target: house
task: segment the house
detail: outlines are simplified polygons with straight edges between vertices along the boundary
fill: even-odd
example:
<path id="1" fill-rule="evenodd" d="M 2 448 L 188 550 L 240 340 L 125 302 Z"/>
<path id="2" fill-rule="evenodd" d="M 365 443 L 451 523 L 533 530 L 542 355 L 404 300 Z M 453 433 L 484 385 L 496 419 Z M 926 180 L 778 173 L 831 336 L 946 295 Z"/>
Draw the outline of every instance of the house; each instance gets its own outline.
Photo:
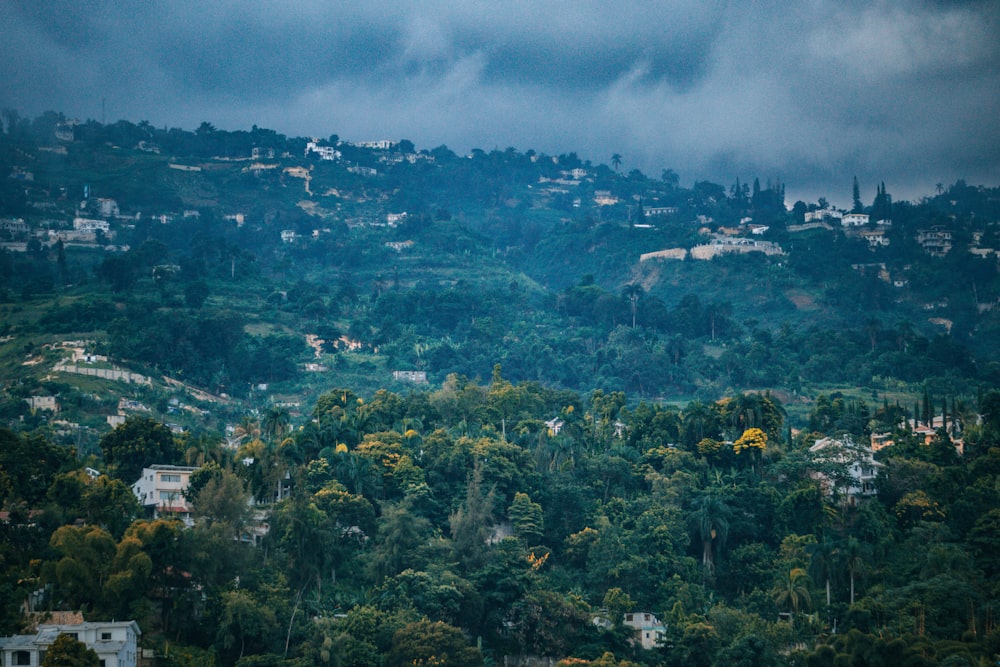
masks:
<path id="1" fill-rule="evenodd" d="M 617 197 L 613 196 L 609 190 L 598 190 L 594 192 L 594 202 L 599 206 L 609 206 L 618 204 L 620 201 Z"/>
<path id="2" fill-rule="evenodd" d="M 23 219 L 17 218 L 18 219 L 8 218 L 0 220 L 0 231 L 4 231 L 8 232 L 12 235 L 16 235 L 27 234 L 30 229 Z"/>
<path id="3" fill-rule="evenodd" d="M 74 230 L 96 233 L 98 230 L 106 234 L 109 232 L 110 227 L 108 222 L 104 220 L 76 217 L 73 222 Z"/>
<path id="4" fill-rule="evenodd" d="M 866 240 L 870 248 L 881 247 L 885 247 L 890 244 L 890 240 L 888 236 L 886 236 L 883 229 L 861 231 L 858 235 L 859 237 Z"/>
<path id="5" fill-rule="evenodd" d="M 305 151 L 305 156 L 308 156 L 310 152 L 315 153 L 319 156 L 321 160 L 326 160 L 330 161 L 337 160 L 341 157 L 341 152 L 332 147 L 326 146 L 319 146 L 314 140 L 307 143 Z"/>
<path id="6" fill-rule="evenodd" d="M 863 226 L 869 224 L 869 215 L 861 213 L 847 213 L 842 215 L 841 222 L 842 226 L 846 227 Z"/>
<path id="7" fill-rule="evenodd" d="M 353 144 L 355 147 L 379 150 L 388 150 L 397 144 L 390 140 L 376 140 L 374 141 L 366 141 L 356 142 Z"/>
<path id="8" fill-rule="evenodd" d="M 843 495 L 848 505 L 855 506 L 860 500 L 876 495 L 876 476 L 881 464 L 874 460 L 872 448 L 854 443 L 850 435 L 839 438 L 826 437 L 816 441 L 808 450 L 814 461 L 822 470 L 815 470 L 809 475 L 819 482 L 824 491 L 829 495 Z"/>
<path id="9" fill-rule="evenodd" d="M 136 621 L 106 622 L 86 622 L 66 624 L 40 624 L 36 634 L 8 636 L 0 638 L 0 654 L 4 667 L 40 667 L 45 657 L 46 652 L 59 635 L 66 634 L 82 642 L 97 653 L 101 667 L 136 667 L 138 660 L 138 642 L 141 632 Z"/>
<path id="10" fill-rule="evenodd" d="M 819 210 L 805 212 L 804 217 L 804 223 L 815 222 L 820 222 L 826 219 L 843 219 L 843 213 L 830 208 L 817 209 Z"/>
<path id="11" fill-rule="evenodd" d="M 388 226 L 394 227 L 407 219 L 408 213 L 404 211 L 400 213 L 388 213 L 386 217 Z"/>
<path id="12" fill-rule="evenodd" d="M 676 214 L 678 210 L 676 207 L 666 206 L 659 206 L 657 207 L 647 207 L 643 208 L 643 212 L 646 217 L 650 217 L 668 215 Z"/>
<path id="13" fill-rule="evenodd" d="M 55 412 L 59 412 L 59 406 L 55 396 L 33 396 L 23 399 L 29 404 L 31 411 L 44 410 Z"/>
<path id="14" fill-rule="evenodd" d="M 639 643 L 646 650 L 653 649 L 661 645 L 666 631 L 666 626 L 656 618 L 655 614 L 642 612 L 625 613 L 624 625 L 631 627 L 635 633 L 634 641 Z"/>
<path id="15" fill-rule="evenodd" d="M 950 251 L 952 243 L 952 235 L 950 231 L 938 227 L 934 227 L 926 230 L 919 230 L 917 236 L 917 241 L 925 251 L 934 256 L 944 256 Z"/>
<path id="16" fill-rule="evenodd" d="M 420 384 L 427 384 L 427 380 L 426 371 L 412 371 L 397 370 L 393 371 L 393 380 L 409 382 Z"/>
<path id="17" fill-rule="evenodd" d="M 190 482 L 190 475 L 199 468 L 195 467 L 166 465 L 153 465 L 143 469 L 141 478 L 132 484 L 132 490 L 142 506 L 152 513 L 153 518 L 178 518 L 188 526 L 192 526 L 191 508 L 183 494 Z"/>

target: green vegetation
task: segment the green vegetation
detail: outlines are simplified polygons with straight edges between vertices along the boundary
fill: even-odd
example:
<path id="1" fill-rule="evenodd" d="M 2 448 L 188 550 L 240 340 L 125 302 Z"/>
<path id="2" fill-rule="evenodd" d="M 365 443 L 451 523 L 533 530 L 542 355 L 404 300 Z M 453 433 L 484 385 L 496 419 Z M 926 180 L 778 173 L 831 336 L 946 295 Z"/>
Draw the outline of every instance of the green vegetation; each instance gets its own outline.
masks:
<path id="1" fill-rule="evenodd" d="M 83 609 L 89 618 L 134 618 L 164 664 L 492 664 L 525 653 L 595 665 L 757 665 L 986 664 L 998 659 L 996 534 L 1000 521 L 1000 377 L 997 190 L 958 183 L 920 202 L 895 202 L 879 183 L 866 226 L 804 225 L 824 207 L 800 202 L 786 211 L 783 184 L 681 185 L 671 170 L 658 180 L 561 155 L 479 150 L 459 157 L 444 147 L 419 152 L 407 141 L 385 150 L 337 143 L 335 161 L 306 152 L 306 141 L 261 129 L 224 133 L 205 123 L 194 133 L 127 122 L 75 124 L 73 141 L 58 142 L 52 130 L 71 126 L 56 113 L 28 121 L 8 112 L 0 139 L 0 174 L 16 174 L 0 190 L 0 421 L 2 633 L 18 632 L 29 594 L 39 609 Z M 184 464 L 197 468 L 187 492 L 195 526 L 144 513 L 128 488 L 145 465 Z M 660 646 L 642 650 L 624 619 L 638 612 L 654 614 L 663 626 Z M 107 231 L 72 229 L 76 217 L 107 222 Z M 90 658 L 67 645 L 68 662 Z M 670 250 L 682 260 L 640 256 Z"/>

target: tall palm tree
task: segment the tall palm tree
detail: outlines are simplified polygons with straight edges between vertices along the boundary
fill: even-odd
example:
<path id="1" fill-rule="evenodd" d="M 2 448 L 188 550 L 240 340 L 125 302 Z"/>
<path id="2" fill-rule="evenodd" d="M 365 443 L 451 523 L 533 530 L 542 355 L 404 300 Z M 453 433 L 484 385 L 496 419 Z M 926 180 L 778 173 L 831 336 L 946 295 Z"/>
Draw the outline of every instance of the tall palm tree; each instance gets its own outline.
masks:
<path id="1" fill-rule="evenodd" d="M 718 550 L 724 547 L 728 532 L 731 510 L 719 496 L 710 490 L 698 496 L 694 502 L 688 519 L 688 523 L 702 543 L 702 560 L 705 574 L 711 577 L 714 573 L 715 561 Z"/>
<path id="2" fill-rule="evenodd" d="M 811 557 L 810 566 L 813 572 L 825 582 L 826 605 L 829 609 L 831 602 L 831 577 L 834 570 L 836 558 L 839 554 L 836 544 L 824 535 L 819 541 L 812 545 L 809 549 Z"/>
<path id="3" fill-rule="evenodd" d="M 855 600 L 855 583 L 857 578 L 864 572 L 865 566 L 865 561 L 863 557 L 863 545 L 858 539 L 852 536 L 848 538 L 844 544 L 843 552 L 844 565 L 849 575 L 850 583 L 850 604 L 853 605 Z"/>
<path id="4" fill-rule="evenodd" d="M 617 152 L 612 155 L 611 160 L 612 165 L 616 172 L 620 169 L 622 162 L 622 156 Z"/>
<path id="5" fill-rule="evenodd" d="M 811 598 L 808 588 L 809 577 L 803 568 L 791 568 L 782 584 L 773 591 L 773 597 L 776 604 L 780 607 L 788 607 L 791 613 L 791 621 L 794 626 L 794 618 L 799 612 L 801 608 L 811 606 Z"/>
<path id="6" fill-rule="evenodd" d="M 631 310 L 632 322 L 632 329 L 636 328 L 636 320 L 637 304 L 640 297 L 644 291 L 641 285 L 634 283 L 630 283 L 624 287 L 622 292 L 623 296 L 629 300 Z"/>

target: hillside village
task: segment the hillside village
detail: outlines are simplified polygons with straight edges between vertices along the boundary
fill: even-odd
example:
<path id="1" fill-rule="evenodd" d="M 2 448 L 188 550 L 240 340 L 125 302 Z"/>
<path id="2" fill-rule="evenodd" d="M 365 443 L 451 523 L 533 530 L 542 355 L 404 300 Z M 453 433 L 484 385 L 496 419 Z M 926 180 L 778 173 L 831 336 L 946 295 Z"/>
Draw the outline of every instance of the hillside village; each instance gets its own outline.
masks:
<path id="1" fill-rule="evenodd" d="M 261 128 L 227 133 L 205 122 L 193 132 L 133 123 L 72 122 L 56 112 L 25 120 L 7 111 L 0 141 L 0 303 L 0 507 L 3 664 L 43 667 L 47 656 L 92 649 L 106 666 L 504 664 L 684 665 L 985 664 L 1000 657 L 995 536 L 1000 507 L 996 480 L 1000 438 L 999 189 L 957 182 L 918 202 L 894 201 L 882 182 L 869 205 L 855 180 L 852 210 L 785 199 L 783 183 L 682 184 L 669 168 L 656 178 L 568 155 L 416 147 L 409 141 L 289 138 Z"/>

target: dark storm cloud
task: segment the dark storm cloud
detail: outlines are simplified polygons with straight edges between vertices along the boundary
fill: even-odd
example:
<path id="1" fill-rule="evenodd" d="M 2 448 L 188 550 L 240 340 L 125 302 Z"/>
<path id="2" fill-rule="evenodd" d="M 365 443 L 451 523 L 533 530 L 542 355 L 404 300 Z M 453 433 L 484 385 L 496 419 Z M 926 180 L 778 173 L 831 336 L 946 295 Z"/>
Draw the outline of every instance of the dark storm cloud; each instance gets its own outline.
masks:
<path id="1" fill-rule="evenodd" d="M 322 1 L 292 3 L 159 1 L 142 3 L 7 0 L 0 8 L 5 35 L 0 44 L 0 103 L 32 115 L 51 108 L 82 117 L 124 118 L 192 128 L 205 119 L 230 130 L 257 124 L 295 135 L 409 138 L 422 148 L 446 144 L 457 150 L 511 146 L 553 153 L 572 151 L 600 163 L 621 152 L 627 168 L 638 167 L 652 175 L 673 167 L 686 183 L 702 178 L 724 183 L 756 177 L 785 181 L 791 195 L 848 199 L 854 174 L 872 190 L 883 179 L 897 197 L 928 194 L 936 182 L 961 178 L 994 185 L 1000 180 L 1000 70 L 1000 4 L 993 2 L 808 2 L 796 3 L 672 2 L 444 2 L 351 4 Z"/>

